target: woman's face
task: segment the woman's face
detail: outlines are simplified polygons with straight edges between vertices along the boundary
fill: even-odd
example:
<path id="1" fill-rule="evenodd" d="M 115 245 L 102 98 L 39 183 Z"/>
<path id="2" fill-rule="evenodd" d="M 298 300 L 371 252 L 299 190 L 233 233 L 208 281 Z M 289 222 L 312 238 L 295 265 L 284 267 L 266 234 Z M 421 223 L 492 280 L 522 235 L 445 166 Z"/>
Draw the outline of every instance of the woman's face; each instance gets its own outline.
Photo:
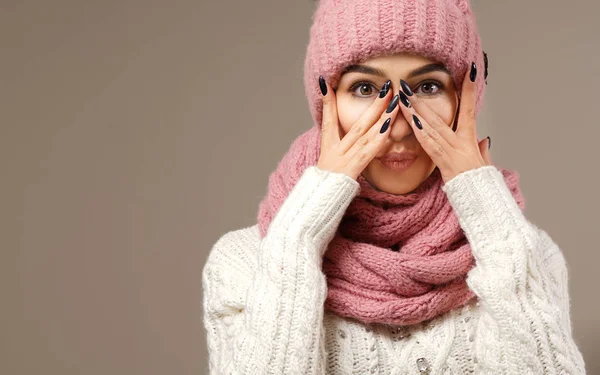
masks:
<path id="1" fill-rule="evenodd" d="M 337 107 L 340 124 L 344 135 L 378 96 L 380 88 L 387 80 L 391 80 L 390 90 L 393 94 L 388 94 L 391 99 L 401 89 L 400 82 L 401 78 L 408 83 L 414 94 L 420 98 L 438 114 L 448 126 L 452 127 L 458 106 L 458 95 L 451 74 L 434 61 L 424 57 L 403 53 L 391 55 L 375 57 L 353 66 L 342 75 L 336 89 Z M 399 195 L 411 192 L 430 176 L 436 166 L 417 140 L 410 125 L 399 111 L 395 119 L 390 125 L 390 134 L 379 152 L 362 173 L 366 180 L 379 190 Z M 391 152 L 400 152 L 406 150 L 413 151 L 418 155 L 414 163 L 407 169 L 401 172 L 393 171 L 379 162 L 378 158 Z M 433 63 L 434 69 L 418 72 L 423 68 Z M 400 101 L 399 106 L 403 105 Z"/>

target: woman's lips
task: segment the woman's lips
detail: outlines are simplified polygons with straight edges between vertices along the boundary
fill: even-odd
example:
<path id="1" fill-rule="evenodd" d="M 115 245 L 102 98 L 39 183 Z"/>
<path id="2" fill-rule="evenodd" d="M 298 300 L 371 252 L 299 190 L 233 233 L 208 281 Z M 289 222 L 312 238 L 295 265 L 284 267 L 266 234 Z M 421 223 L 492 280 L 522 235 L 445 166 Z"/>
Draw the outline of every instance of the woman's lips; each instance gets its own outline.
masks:
<path id="1" fill-rule="evenodd" d="M 401 172 L 406 170 L 412 166 L 412 165 L 415 161 L 417 157 L 416 156 L 411 159 L 399 160 L 400 161 L 388 160 L 380 160 L 381 163 L 387 168 L 395 172 Z"/>

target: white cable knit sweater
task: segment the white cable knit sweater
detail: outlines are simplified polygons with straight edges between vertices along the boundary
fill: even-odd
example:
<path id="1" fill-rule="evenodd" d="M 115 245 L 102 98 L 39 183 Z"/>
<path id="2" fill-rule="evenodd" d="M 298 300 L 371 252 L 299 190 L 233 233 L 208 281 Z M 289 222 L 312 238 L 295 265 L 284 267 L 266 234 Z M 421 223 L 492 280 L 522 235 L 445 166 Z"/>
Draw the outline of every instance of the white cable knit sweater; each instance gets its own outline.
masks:
<path id="1" fill-rule="evenodd" d="M 492 165 L 461 173 L 442 186 L 471 245 L 476 265 L 467 275 L 467 283 L 480 300 L 423 323 L 406 327 L 364 323 L 332 314 L 323 309 L 327 288 L 326 279 L 321 270 L 322 257 L 352 199 L 358 195 L 360 187 L 357 181 L 343 174 L 326 171 L 312 166 L 307 168 L 272 221 L 266 236 L 261 242 L 257 225 L 228 232 L 221 237 L 212 248 L 202 273 L 204 312 L 203 320 L 207 331 L 210 374 L 495 374 L 585 374 L 584 360 L 572 336 L 567 266 L 562 252 L 549 235 L 526 219 L 508 189 L 499 170 Z"/>

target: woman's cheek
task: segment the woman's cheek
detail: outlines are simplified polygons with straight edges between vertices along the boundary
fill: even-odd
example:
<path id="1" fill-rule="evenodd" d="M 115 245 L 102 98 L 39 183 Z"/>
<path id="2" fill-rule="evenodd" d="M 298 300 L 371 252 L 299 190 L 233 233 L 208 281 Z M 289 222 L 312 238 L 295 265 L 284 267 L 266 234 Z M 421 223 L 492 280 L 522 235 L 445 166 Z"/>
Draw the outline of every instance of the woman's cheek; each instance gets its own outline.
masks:
<path id="1" fill-rule="evenodd" d="M 434 100 L 425 103 L 449 126 L 453 125 L 452 124 L 455 116 L 456 107 L 453 103 L 448 100 Z"/>
<path id="2" fill-rule="evenodd" d="M 367 100 L 353 100 L 349 98 L 343 97 L 338 97 L 337 104 L 338 118 L 345 135 L 358 120 L 365 111 L 369 108 L 371 103 Z"/>

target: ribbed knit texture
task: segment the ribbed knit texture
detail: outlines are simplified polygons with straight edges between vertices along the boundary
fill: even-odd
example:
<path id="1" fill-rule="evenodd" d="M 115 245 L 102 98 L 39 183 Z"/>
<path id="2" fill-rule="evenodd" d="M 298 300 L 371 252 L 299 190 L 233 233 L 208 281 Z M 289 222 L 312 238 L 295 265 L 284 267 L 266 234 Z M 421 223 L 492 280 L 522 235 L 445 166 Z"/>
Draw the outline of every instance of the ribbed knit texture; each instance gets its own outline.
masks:
<path id="1" fill-rule="evenodd" d="M 360 193 L 350 204 L 337 231 L 325 251 L 322 270 L 327 277 L 328 293 L 325 308 L 342 316 L 351 317 L 364 322 L 374 322 L 399 325 L 409 325 L 427 320 L 463 305 L 476 296 L 465 283 L 466 274 L 474 265 L 471 248 L 442 188 L 443 182 L 438 168 L 411 194 L 395 195 L 377 190 L 361 175 L 358 179 Z M 313 127 L 296 139 L 269 179 L 268 192 L 259 205 L 258 220 L 261 237 L 265 236 L 272 220 L 306 168 L 316 164 L 320 128 Z M 524 200 L 518 185 L 518 172 L 502 170 L 506 183 L 520 207 L 524 209 Z"/>
<path id="2" fill-rule="evenodd" d="M 313 166 L 306 170 L 273 220 L 265 237 L 261 238 L 258 225 L 227 232 L 214 244 L 202 272 L 204 321 L 207 332 L 209 356 L 209 374 L 277 374 L 296 375 L 348 374 L 513 375 L 585 375 L 584 360 L 573 338 L 571 322 L 567 264 L 561 250 L 548 234 L 526 220 L 505 183 L 502 173 L 492 165 L 461 173 L 444 185 L 444 190 L 469 240 L 477 265 L 468 273 L 467 283 L 479 298 L 430 320 L 408 326 L 366 323 L 340 316 L 322 309 L 328 292 L 326 277 L 320 269 L 322 256 L 351 202 L 359 194 L 360 184 L 346 175 L 322 171 Z"/>
<path id="3" fill-rule="evenodd" d="M 332 87 L 336 88 L 344 67 L 378 55 L 406 52 L 428 57 L 436 61 L 444 63 L 451 73 L 459 93 L 462 87 L 463 78 L 474 61 L 483 75 L 485 65 L 482 45 L 475 17 L 468 0 L 320 0 L 314 15 L 304 63 L 304 83 L 306 95 L 315 125 L 320 126 L 322 117 L 322 96 L 318 83 L 318 76 L 322 75 Z M 477 113 L 483 107 L 486 82 L 480 78 L 477 82 Z"/>

